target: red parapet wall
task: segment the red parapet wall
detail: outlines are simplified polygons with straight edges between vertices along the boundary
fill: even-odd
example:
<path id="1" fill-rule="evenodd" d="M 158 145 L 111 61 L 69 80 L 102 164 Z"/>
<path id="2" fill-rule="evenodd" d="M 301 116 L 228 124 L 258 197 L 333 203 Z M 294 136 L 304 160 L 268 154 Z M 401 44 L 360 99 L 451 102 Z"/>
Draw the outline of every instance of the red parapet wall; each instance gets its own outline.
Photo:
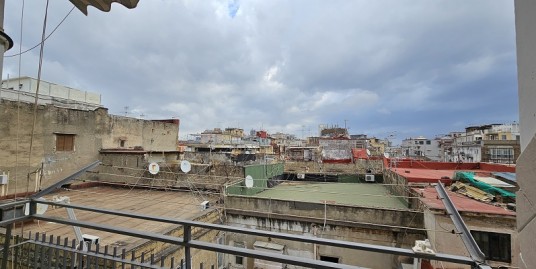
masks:
<path id="1" fill-rule="evenodd" d="M 352 163 L 352 159 L 325 159 L 321 161 L 324 163 L 334 163 L 345 164 Z"/>
<path id="2" fill-rule="evenodd" d="M 515 172 L 515 166 L 509 165 L 498 164 L 484 163 L 467 163 L 445 162 L 433 162 L 417 160 L 405 159 L 396 159 L 396 167 L 401 169 L 406 168 L 426 169 L 435 170 L 479 170 L 497 172 Z M 394 166 L 395 161 L 391 159 L 384 158 L 384 166 L 388 168 L 391 161 L 391 166 Z"/>

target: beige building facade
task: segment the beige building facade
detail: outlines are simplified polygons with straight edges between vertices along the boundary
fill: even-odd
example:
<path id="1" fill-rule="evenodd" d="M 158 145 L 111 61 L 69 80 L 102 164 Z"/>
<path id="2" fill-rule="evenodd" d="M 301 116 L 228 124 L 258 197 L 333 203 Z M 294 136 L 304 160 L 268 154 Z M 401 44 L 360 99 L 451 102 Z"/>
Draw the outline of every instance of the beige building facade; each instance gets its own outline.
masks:
<path id="1" fill-rule="evenodd" d="M 107 109 L 99 106 L 80 108 L 75 100 L 71 100 L 74 105 L 66 103 L 62 106 L 50 103 L 39 104 L 35 110 L 34 103 L 5 99 L 0 99 L 0 166 L 0 174 L 5 173 L 9 179 L 8 183 L 2 186 L 4 195 L 37 191 L 51 185 L 99 159 L 99 152 L 104 149 L 143 150 L 148 151 L 168 151 L 177 149 L 179 120 L 169 120 L 153 121 L 110 115 Z M 36 113 L 34 128 L 34 112 Z"/>

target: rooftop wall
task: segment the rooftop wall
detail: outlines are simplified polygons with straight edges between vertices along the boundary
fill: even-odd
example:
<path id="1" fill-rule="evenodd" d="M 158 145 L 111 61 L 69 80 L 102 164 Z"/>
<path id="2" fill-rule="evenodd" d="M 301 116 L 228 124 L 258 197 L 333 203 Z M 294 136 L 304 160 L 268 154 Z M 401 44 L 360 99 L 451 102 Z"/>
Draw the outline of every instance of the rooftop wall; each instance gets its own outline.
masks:
<path id="1" fill-rule="evenodd" d="M 245 180 L 241 180 L 231 185 L 226 188 L 226 194 L 229 195 L 248 195 L 248 196 L 256 194 L 268 188 L 268 180 L 284 175 L 283 174 L 284 163 L 277 163 L 273 164 L 264 164 L 245 166 L 244 169 L 244 176 L 252 176 L 254 184 L 252 188 L 247 188 L 245 185 Z"/>
<path id="2" fill-rule="evenodd" d="M 85 107 L 87 109 L 101 107 L 101 95 L 99 94 L 80 90 L 44 81 L 40 81 L 39 88 L 39 93 L 38 104 L 51 104 L 68 107 L 81 109 Z M 0 91 L 0 98 L 11 100 L 19 100 L 22 102 L 28 102 L 33 103 L 35 99 L 35 94 L 37 90 L 37 80 L 29 77 L 24 77 L 19 79 L 17 78 L 3 81 Z"/>
<path id="3" fill-rule="evenodd" d="M 99 151 L 107 146 L 116 142 L 117 148 L 120 144 L 115 138 L 122 137 L 127 141 L 136 141 L 135 146 L 145 147 L 149 150 L 162 151 L 171 151 L 176 150 L 178 130 L 178 125 L 172 123 L 147 121 L 113 116 L 109 115 L 106 109 L 100 108 L 93 110 L 83 110 L 60 107 L 53 105 L 38 105 L 35 129 L 33 135 L 33 142 L 30 159 L 30 143 L 32 136 L 34 108 L 33 103 L 26 103 L 0 99 L 0 154 L 0 171 L 9 174 L 8 194 L 36 191 L 51 185 L 91 163 L 99 159 Z M 58 137 L 72 136 L 72 148 L 67 150 L 58 149 Z M 131 130 L 128 126 L 138 127 Z"/>
<path id="4" fill-rule="evenodd" d="M 434 170 L 480 170 L 498 172 L 515 172 L 515 166 L 503 165 L 499 164 L 483 163 L 467 163 L 445 162 L 429 162 L 417 160 L 412 160 L 406 159 L 400 160 L 390 159 L 384 158 L 384 167 L 409 168 L 425 169 Z"/>

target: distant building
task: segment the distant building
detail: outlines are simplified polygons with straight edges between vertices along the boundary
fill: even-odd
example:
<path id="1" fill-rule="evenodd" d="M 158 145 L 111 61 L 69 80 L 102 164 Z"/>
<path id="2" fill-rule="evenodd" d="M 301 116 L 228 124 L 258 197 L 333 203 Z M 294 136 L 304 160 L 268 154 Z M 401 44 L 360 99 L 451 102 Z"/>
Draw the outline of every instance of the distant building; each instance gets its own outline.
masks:
<path id="1" fill-rule="evenodd" d="M 428 139 L 422 136 L 414 138 L 408 138 L 403 140 L 401 145 L 402 153 L 405 157 L 417 159 L 429 160 L 440 161 L 441 159 L 439 140 L 435 139 Z"/>
<path id="2" fill-rule="evenodd" d="M 321 128 L 320 132 L 320 136 L 323 137 L 332 137 L 330 138 L 339 137 L 343 137 L 348 138 L 350 137 L 347 129 L 345 128 L 341 128 L 337 126 L 332 126 L 334 127 L 329 127 Z"/>
<path id="3" fill-rule="evenodd" d="M 327 163 L 351 163 L 353 157 L 352 153 L 352 149 L 356 148 L 357 141 L 346 138 L 340 137 L 342 138 L 320 138 L 319 143 L 321 150 L 322 162 Z"/>
<path id="4" fill-rule="evenodd" d="M 453 138 L 452 145 L 447 152 L 446 157 L 447 161 L 460 162 L 481 162 L 504 163 L 514 164 L 520 154 L 520 144 L 519 123 L 513 123 L 511 124 L 493 124 L 467 127 L 465 133 L 461 133 Z"/>

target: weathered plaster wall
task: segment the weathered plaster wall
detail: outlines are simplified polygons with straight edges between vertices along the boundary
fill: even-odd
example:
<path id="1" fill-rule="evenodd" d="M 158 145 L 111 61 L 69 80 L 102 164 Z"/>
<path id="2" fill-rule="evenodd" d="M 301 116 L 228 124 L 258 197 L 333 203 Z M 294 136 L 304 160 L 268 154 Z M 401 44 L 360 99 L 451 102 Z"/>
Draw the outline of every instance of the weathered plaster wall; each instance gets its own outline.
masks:
<path id="1" fill-rule="evenodd" d="M 265 214 L 276 215 L 289 219 L 293 218 L 314 220 L 324 222 L 324 219 L 335 224 L 345 223 L 345 225 L 351 225 L 362 226 L 363 223 L 370 223 L 370 226 L 377 225 L 399 226 L 417 228 L 423 227 L 423 213 L 416 211 L 388 209 L 351 206 L 331 204 L 327 204 L 280 200 L 253 197 L 233 196 L 225 196 L 225 207 L 227 212 L 236 212 L 242 214 Z"/>
<path id="2" fill-rule="evenodd" d="M 0 105 L 0 172 L 9 173 L 10 182 L 5 188 L 5 194 L 10 194 L 37 191 L 50 185 L 77 171 L 92 162 L 98 160 L 100 150 L 112 145 L 118 137 L 122 137 L 138 146 L 145 147 L 149 150 L 165 151 L 176 150 L 178 131 L 178 124 L 148 121 L 108 115 L 107 109 L 101 108 L 94 110 L 81 110 L 62 108 L 51 105 L 38 105 L 31 158 L 29 158 L 30 150 L 30 140 L 32 132 L 34 115 L 34 105 L 29 103 L 10 101 L 2 99 Z M 56 151 L 56 133 L 74 135 L 74 151 Z"/>
<path id="3" fill-rule="evenodd" d="M 297 221 L 280 219 L 227 214 L 227 218 L 226 223 L 236 227 L 247 228 L 315 237 L 379 245 L 409 248 L 413 244 L 415 240 L 422 240 L 423 236 L 422 234 L 410 232 L 406 233 L 392 230 L 383 230 L 362 228 L 339 225 L 325 225 L 318 223 L 303 221 Z M 226 240 L 228 245 L 232 245 L 236 242 L 244 243 L 244 246 L 249 249 L 253 249 L 253 244 L 257 241 L 268 242 L 286 246 L 283 254 L 306 258 L 318 259 L 322 256 L 338 257 L 340 263 L 361 266 L 368 268 L 396 268 L 399 257 L 391 255 L 323 246 L 306 243 L 286 240 L 253 236 L 240 234 L 226 233 Z M 232 266 L 229 268 L 241 268 L 234 263 L 234 255 L 226 255 L 226 263 Z M 253 268 L 254 259 L 250 258 L 245 258 L 246 268 Z M 290 266 L 286 268 L 297 268 L 294 266 Z"/>
<path id="4" fill-rule="evenodd" d="M 295 201 L 288 201 L 251 197 L 225 196 L 226 224 L 238 227 L 258 229 L 279 232 L 365 243 L 408 248 L 414 244 L 415 240 L 421 240 L 425 238 L 423 213 L 416 211 L 383 209 L 338 205 L 332 204 L 328 205 Z M 234 245 L 234 242 L 243 242 L 247 248 L 252 248 L 255 241 L 268 241 L 285 246 L 285 254 L 294 255 L 301 257 L 320 259 L 320 255 L 324 256 L 337 257 L 341 263 L 361 266 L 371 268 L 397 268 L 398 263 L 403 260 L 407 262 L 407 258 L 382 254 L 329 247 L 317 246 L 307 243 L 296 242 L 228 233 L 226 237 L 229 245 Z M 226 262 L 233 268 L 241 268 L 234 264 L 234 255 L 226 255 Z M 252 268 L 254 259 L 246 259 L 246 268 Z"/>
<path id="5" fill-rule="evenodd" d="M 536 15 L 536 2 L 529 0 L 515 0 L 516 32 L 517 58 L 518 75 L 519 105 L 521 144 L 522 153 L 518 161 L 517 174 L 518 181 L 520 188 L 517 198 L 518 213 L 518 227 L 520 238 L 521 251 L 520 256 L 521 263 L 520 264 L 521 268 L 536 268 L 536 240 L 533 240 L 536 236 L 536 167 L 534 164 L 536 160 L 536 141 L 535 137 L 536 129 L 536 81 L 536 53 L 533 51 L 536 46 Z"/>
<path id="6" fill-rule="evenodd" d="M 224 184 L 244 177 L 244 168 L 240 166 L 234 166 L 225 164 L 217 165 L 200 164 L 192 163 L 192 169 L 187 175 L 180 170 L 180 160 L 178 160 L 179 153 L 175 152 L 165 153 L 103 153 L 98 156 L 102 163 L 98 168 L 81 178 L 87 181 L 95 181 L 116 183 L 141 186 L 149 186 L 155 188 L 188 188 L 207 189 L 221 191 Z M 160 172 L 154 176 L 148 172 L 148 164 L 156 159 L 165 161 L 160 163 Z"/>
<path id="7" fill-rule="evenodd" d="M 98 151 L 101 145 L 102 127 L 99 120 L 107 113 L 105 109 L 98 109 L 94 111 L 87 111 L 67 109 L 50 106 L 39 105 L 37 109 L 37 118 L 35 127 L 31 158 L 29 158 L 30 150 L 30 141 L 33 124 L 33 104 L 22 103 L 0 100 L 0 107 L 0 167 L 0 171 L 9 172 L 10 180 L 7 193 L 18 193 L 37 190 L 42 186 L 47 186 L 79 169 L 97 159 Z M 56 150 L 56 138 L 55 133 L 64 133 L 75 134 L 74 151 L 62 152 Z M 41 174 L 42 167 L 42 180 L 36 184 L 36 173 Z M 31 173 L 28 181 L 28 173 Z"/>
<path id="8" fill-rule="evenodd" d="M 424 220 L 427 231 L 428 237 L 435 251 L 448 254 L 459 255 L 468 257 L 469 255 L 461 238 L 458 234 L 453 234 L 452 231 L 457 231 L 450 217 L 443 212 L 433 211 L 425 209 L 424 214 Z M 515 218 L 511 216 L 497 216 L 478 214 L 479 213 L 470 214 L 462 212 L 462 217 L 469 230 L 510 234 L 511 238 L 511 247 L 512 261 L 510 264 L 501 262 L 488 261 L 490 265 L 495 267 L 500 266 L 507 266 L 515 267 L 519 266 L 519 258 L 517 254 L 519 251 L 519 244 Z M 459 264 L 455 264 L 443 262 L 431 262 L 437 268 L 465 268 L 470 269 L 470 266 L 464 266 Z"/>
<path id="9" fill-rule="evenodd" d="M 107 133 L 103 140 L 103 148 L 106 149 L 123 148 L 130 149 L 141 148 L 147 151 L 165 151 L 176 150 L 178 141 L 178 125 L 162 122 L 139 119 L 114 115 L 110 115 L 106 118 L 104 123 L 106 127 Z M 125 143 L 124 147 L 120 147 L 120 141 L 125 139 Z"/>

